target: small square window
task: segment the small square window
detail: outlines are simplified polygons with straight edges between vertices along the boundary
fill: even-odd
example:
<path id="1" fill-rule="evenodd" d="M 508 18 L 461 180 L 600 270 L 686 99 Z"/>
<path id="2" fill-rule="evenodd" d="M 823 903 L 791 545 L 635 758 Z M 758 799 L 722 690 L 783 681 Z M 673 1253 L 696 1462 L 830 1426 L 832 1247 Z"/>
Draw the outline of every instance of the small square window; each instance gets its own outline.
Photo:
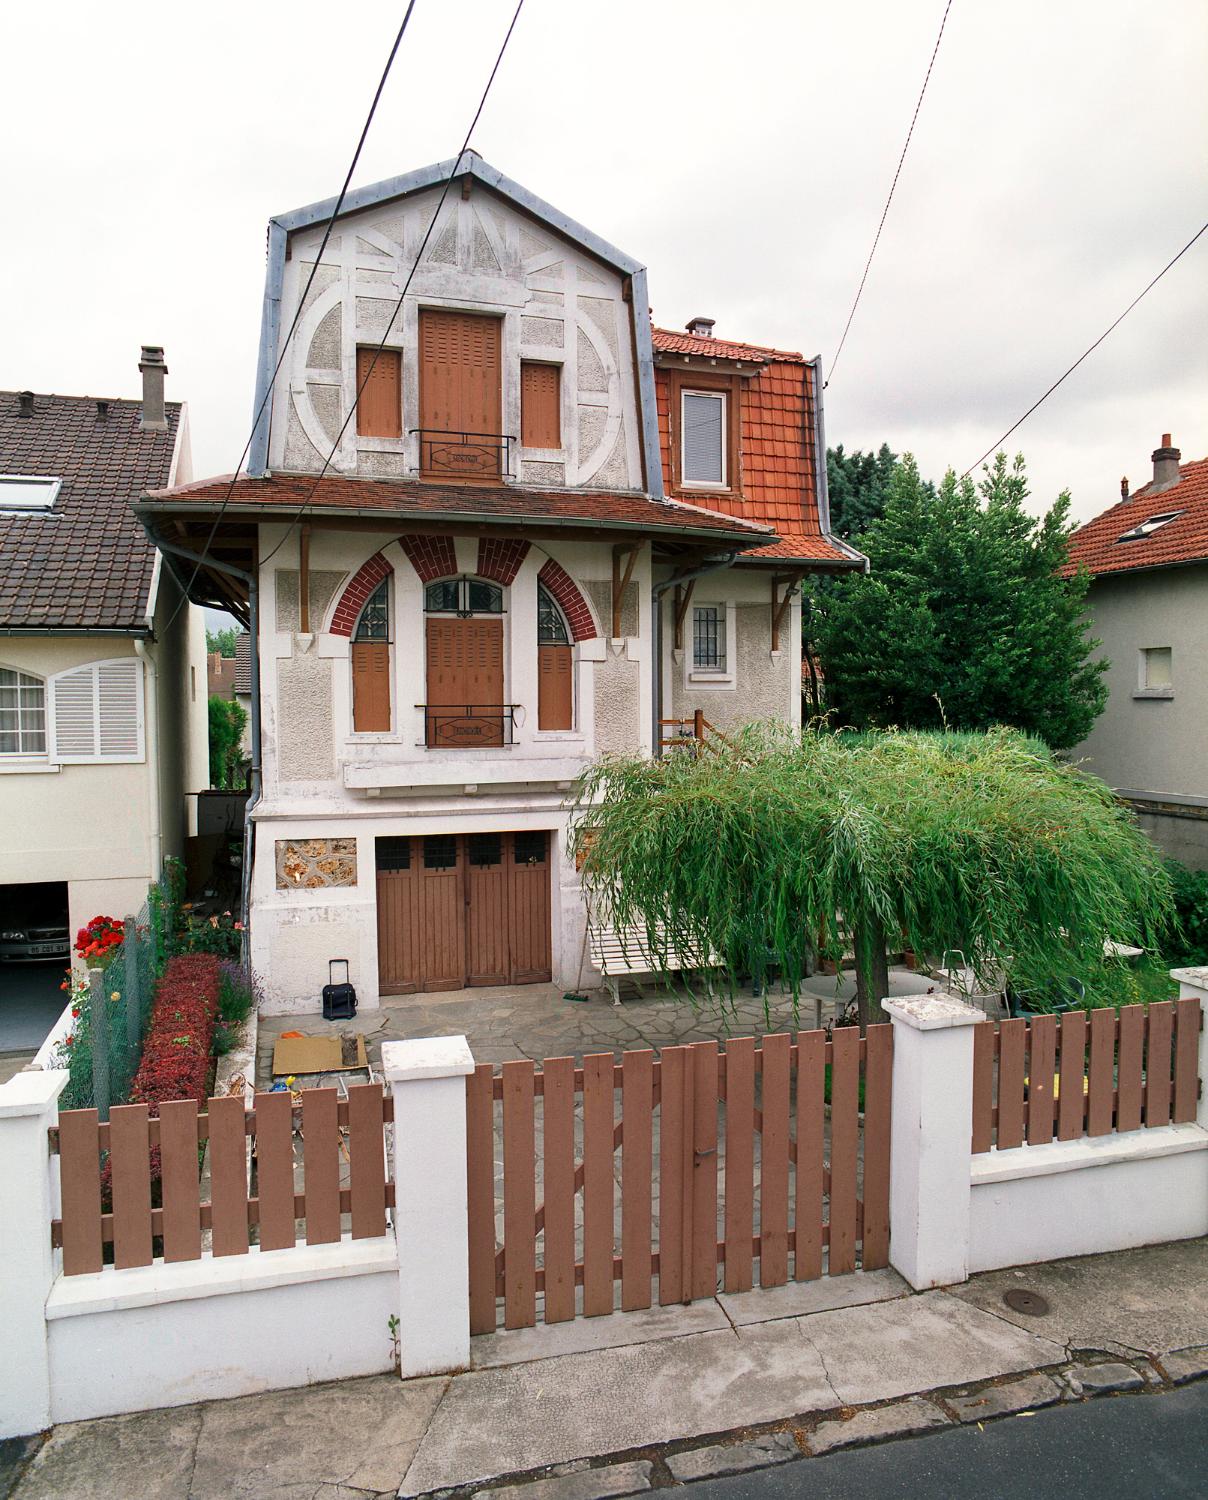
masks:
<path id="1" fill-rule="evenodd" d="M 720 605 L 695 606 L 693 616 L 693 665 L 695 670 L 702 671 L 724 672 L 726 668 L 726 616 L 725 607 Z"/>
<path id="2" fill-rule="evenodd" d="M 1142 652 L 1142 689 L 1148 691 L 1171 691 L 1173 687 L 1172 662 L 1172 648 L 1168 647 L 1145 648 Z"/>
<path id="3" fill-rule="evenodd" d="M 682 395 L 682 430 L 681 453 L 682 482 L 686 485 L 725 487 L 727 483 L 726 426 L 726 394 L 684 391 Z"/>

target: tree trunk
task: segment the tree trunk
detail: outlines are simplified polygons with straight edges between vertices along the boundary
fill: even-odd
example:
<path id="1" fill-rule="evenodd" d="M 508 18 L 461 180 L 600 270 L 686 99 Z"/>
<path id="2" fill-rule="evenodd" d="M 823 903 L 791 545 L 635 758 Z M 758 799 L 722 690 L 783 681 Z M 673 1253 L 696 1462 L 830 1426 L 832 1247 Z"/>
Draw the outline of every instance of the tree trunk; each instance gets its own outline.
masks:
<path id="1" fill-rule="evenodd" d="M 881 1021 L 880 1001 L 888 995 L 888 966 L 885 948 L 885 935 L 883 925 L 873 916 L 866 914 L 856 921 L 853 933 L 856 971 L 856 994 L 860 1033 L 865 1036 L 869 1024 Z"/>

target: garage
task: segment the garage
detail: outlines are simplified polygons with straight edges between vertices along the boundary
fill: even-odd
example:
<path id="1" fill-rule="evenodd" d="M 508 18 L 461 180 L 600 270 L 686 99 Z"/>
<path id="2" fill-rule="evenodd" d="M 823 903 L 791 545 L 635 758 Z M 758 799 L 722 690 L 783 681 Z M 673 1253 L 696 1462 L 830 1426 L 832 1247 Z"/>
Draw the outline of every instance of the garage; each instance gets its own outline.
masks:
<path id="1" fill-rule="evenodd" d="M 457 989 L 472 986 L 545 982 L 551 979 L 551 903 L 550 836 L 547 830 L 377 838 L 375 848 L 380 993 L 393 994 Z"/>

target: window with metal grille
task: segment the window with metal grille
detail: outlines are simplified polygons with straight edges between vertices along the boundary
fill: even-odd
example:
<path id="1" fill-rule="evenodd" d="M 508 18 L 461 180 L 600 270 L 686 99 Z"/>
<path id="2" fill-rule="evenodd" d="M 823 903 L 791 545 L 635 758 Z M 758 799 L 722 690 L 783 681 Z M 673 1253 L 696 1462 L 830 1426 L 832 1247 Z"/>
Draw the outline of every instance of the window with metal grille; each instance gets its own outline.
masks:
<path id="1" fill-rule="evenodd" d="M 398 871 L 409 870 L 411 866 L 411 840 L 406 837 L 385 837 L 375 840 L 375 849 L 376 869 L 383 871 Z"/>
<path id="2" fill-rule="evenodd" d="M 559 607 L 547 590 L 538 583 L 538 644 L 559 645 L 570 645 L 570 639 L 565 620 Z"/>
<path id="3" fill-rule="evenodd" d="M 354 637 L 357 641 L 386 641 L 390 639 L 389 620 L 388 580 L 383 580 L 366 603 L 359 618 Z"/>
<path id="4" fill-rule="evenodd" d="M 457 860 L 457 847 L 456 836 L 429 836 L 424 839 L 424 868 L 429 869 L 445 869 L 455 867 Z"/>
<path id="5" fill-rule="evenodd" d="M 467 843 L 468 858 L 470 865 L 480 868 L 498 866 L 502 861 L 502 839 L 500 834 L 477 834 L 468 836 Z"/>
<path id="6" fill-rule="evenodd" d="M 693 617 L 693 665 L 696 670 L 707 671 L 726 671 L 725 609 L 722 605 L 695 606 Z"/>
<path id="7" fill-rule="evenodd" d="M 685 485 L 726 486 L 726 395 L 722 393 L 708 393 L 684 391 L 682 395 L 681 420 L 681 477 Z"/>
<path id="8" fill-rule="evenodd" d="M 455 613 L 463 616 L 473 614 L 498 614 L 503 612 L 503 590 L 499 585 L 483 580 L 463 576 L 456 579 L 444 580 L 428 585 L 425 591 L 425 610 L 432 613 Z"/>
<path id="9" fill-rule="evenodd" d="M 513 835 L 514 864 L 542 864 L 547 859 L 547 833 L 543 830 L 539 831 L 518 832 Z"/>
<path id="10" fill-rule="evenodd" d="M 12 669 L 0 668 L 0 754 L 25 755 L 46 753 L 46 695 L 44 682 L 35 676 Z"/>

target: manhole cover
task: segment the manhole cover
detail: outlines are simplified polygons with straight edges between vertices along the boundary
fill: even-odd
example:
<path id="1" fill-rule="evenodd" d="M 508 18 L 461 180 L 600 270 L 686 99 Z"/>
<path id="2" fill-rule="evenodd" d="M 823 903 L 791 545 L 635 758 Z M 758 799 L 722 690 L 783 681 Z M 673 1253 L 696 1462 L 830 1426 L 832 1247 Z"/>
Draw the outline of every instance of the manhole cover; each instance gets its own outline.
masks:
<path id="1" fill-rule="evenodd" d="M 1003 1300 L 1008 1307 L 1021 1314 L 1038 1317 L 1047 1315 L 1050 1310 L 1049 1302 L 1038 1292 L 1022 1288 L 1014 1288 L 1005 1293 Z"/>

